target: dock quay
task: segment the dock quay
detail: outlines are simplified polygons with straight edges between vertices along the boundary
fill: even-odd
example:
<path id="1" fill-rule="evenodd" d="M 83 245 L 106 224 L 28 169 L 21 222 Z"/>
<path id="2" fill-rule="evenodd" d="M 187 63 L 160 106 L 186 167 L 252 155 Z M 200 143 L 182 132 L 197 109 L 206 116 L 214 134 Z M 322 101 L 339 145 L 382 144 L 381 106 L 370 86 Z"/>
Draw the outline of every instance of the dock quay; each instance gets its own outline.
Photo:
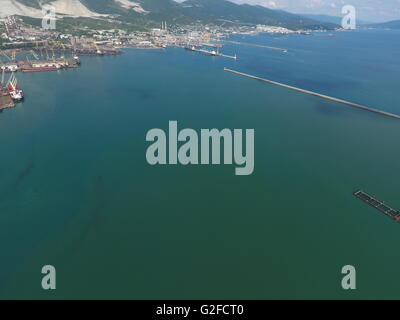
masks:
<path id="1" fill-rule="evenodd" d="M 285 53 L 289 51 L 288 50 L 283 48 L 269 46 L 257 44 L 252 43 L 235 41 L 229 40 L 219 40 L 219 41 L 228 43 L 233 44 L 239 45 L 243 45 L 255 47 L 263 48 L 280 51 L 285 52 Z"/>
<path id="2" fill-rule="evenodd" d="M 5 72 L 7 73 L 20 71 L 25 72 L 50 71 L 71 68 L 79 68 L 79 65 L 76 60 L 72 59 L 62 58 L 54 58 L 56 59 L 42 60 L 23 60 L 5 63 L 0 64 L 0 73 Z"/>
<path id="3" fill-rule="evenodd" d="M 14 61 L 5 61 L 7 62 L 0 61 L 0 71 L 1 73 L 4 69 L 4 72 L 12 72 L 17 71 L 18 67 L 18 64 Z"/>
<path id="4" fill-rule="evenodd" d="M 357 190 L 359 191 L 354 192 L 354 196 L 355 196 L 361 200 L 379 211 L 397 222 L 400 222 L 400 211 L 394 209 L 383 202 L 383 201 L 379 200 L 372 196 L 361 190 Z"/>
<path id="5" fill-rule="evenodd" d="M 230 69 L 224 67 L 224 71 L 230 72 L 235 74 L 249 78 L 268 83 L 286 88 L 292 90 L 304 93 L 310 95 L 318 97 L 335 102 L 346 105 L 356 108 L 364 110 L 377 114 L 396 119 L 400 119 L 400 115 L 394 114 L 380 110 L 372 108 L 359 104 L 329 96 L 318 93 L 312 91 L 306 90 L 292 86 L 278 82 L 262 78 L 244 73 Z"/>
<path id="6" fill-rule="evenodd" d="M 82 56 L 113 56 L 123 54 L 123 51 L 121 50 L 97 50 L 76 49 L 75 49 L 74 50 L 70 50 L 69 52 Z M 61 50 L 60 50 L 59 52 L 66 52 Z"/>
<path id="7" fill-rule="evenodd" d="M 211 43 L 203 42 L 199 44 L 201 46 L 214 48 L 218 49 L 222 49 L 223 48 L 223 44 L 219 44 Z"/>
<path id="8" fill-rule="evenodd" d="M 18 53 L 21 53 L 33 51 L 39 54 L 43 54 L 47 50 L 48 52 L 52 52 L 60 54 L 70 54 L 84 56 L 110 56 L 119 55 L 124 53 L 122 50 L 114 48 L 89 48 L 71 47 L 63 46 L 65 47 L 55 46 L 45 46 L 43 47 L 36 47 L 29 50 L 22 50 Z"/>
<path id="9" fill-rule="evenodd" d="M 15 104 L 10 95 L 0 84 L 0 112 L 1 112 L 6 109 L 15 107 Z"/>
<path id="10" fill-rule="evenodd" d="M 71 68 L 77 68 L 78 66 L 77 62 L 73 59 L 59 58 L 58 59 L 44 60 L 22 61 L 18 61 L 17 63 L 19 67 L 22 72 L 47 71 L 50 71 Z"/>

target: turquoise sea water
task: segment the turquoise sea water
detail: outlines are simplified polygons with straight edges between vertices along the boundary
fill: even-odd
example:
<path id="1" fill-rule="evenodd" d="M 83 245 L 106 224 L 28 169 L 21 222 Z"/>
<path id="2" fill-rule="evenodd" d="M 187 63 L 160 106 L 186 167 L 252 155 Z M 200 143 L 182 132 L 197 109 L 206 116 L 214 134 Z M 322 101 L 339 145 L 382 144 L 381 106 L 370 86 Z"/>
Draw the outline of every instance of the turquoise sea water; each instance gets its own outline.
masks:
<path id="1" fill-rule="evenodd" d="M 235 36 L 234 40 L 288 48 L 287 53 L 252 47 L 227 44 L 222 51 L 239 56 L 238 61 L 201 55 L 176 48 L 161 51 L 127 50 L 124 55 L 113 57 L 83 57 L 81 69 L 47 73 L 17 74 L 26 95 L 26 102 L 0 114 L 0 297 L 49 299 L 80 298 L 187 299 L 350 298 L 399 298 L 400 280 L 395 276 L 400 264 L 397 248 L 400 232 L 399 225 L 355 198 L 351 193 L 360 187 L 399 209 L 399 147 L 400 125 L 398 121 L 224 72 L 226 67 L 400 114 L 400 52 L 399 31 L 368 31 L 343 32 L 332 38 L 325 34 L 280 36 Z M 149 166 L 145 158 L 147 130 L 158 127 L 167 130 L 169 120 L 177 120 L 180 128 L 255 128 L 255 172 L 252 176 L 235 177 L 233 166 Z M 57 268 L 57 291 L 46 292 L 41 289 L 41 267 L 48 263 Z M 350 264 L 357 269 L 357 290 L 350 292 L 341 289 L 341 267 Z"/>

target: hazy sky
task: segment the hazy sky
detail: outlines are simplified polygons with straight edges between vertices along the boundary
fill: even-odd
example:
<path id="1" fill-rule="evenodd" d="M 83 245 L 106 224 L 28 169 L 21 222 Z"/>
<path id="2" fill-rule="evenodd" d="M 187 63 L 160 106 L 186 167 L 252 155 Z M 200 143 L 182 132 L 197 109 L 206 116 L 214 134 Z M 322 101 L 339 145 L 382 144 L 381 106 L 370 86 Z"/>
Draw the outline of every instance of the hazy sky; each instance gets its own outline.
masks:
<path id="1" fill-rule="evenodd" d="M 341 16 L 341 10 L 344 5 L 353 5 L 357 11 L 359 19 L 364 20 L 381 22 L 379 21 L 400 20 L 400 0 L 230 0 L 233 2 L 240 3 L 259 4 L 271 8 L 280 9 L 296 13 L 328 14 L 329 15 Z"/>

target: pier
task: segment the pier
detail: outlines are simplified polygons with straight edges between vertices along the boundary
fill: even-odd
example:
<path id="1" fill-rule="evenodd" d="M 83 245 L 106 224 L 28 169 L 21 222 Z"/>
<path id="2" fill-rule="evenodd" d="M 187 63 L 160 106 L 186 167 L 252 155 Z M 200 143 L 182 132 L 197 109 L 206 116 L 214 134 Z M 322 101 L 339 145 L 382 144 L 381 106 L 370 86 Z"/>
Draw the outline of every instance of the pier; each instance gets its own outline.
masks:
<path id="1" fill-rule="evenodd" d="M 335 102 L 346 105 L 356 108 L 364 110 L 378 114 L 391 118 L 400 119 L 400 115 L 398 115 L 372 108 L 359 104 L 340 99 L 311 91 L 299 88 L 285 84 L 270 80 L 251 75 L 230 69 L 224 67 L 224 71 L 230 72 L 239 75 L 249 78 L 265 82 L 292 90 L 304 93 L 310 95 L 318 97 Z"/>
<path id="2" fill-rule="evenodd" d="M 218 44 L 212 43 L 203 42 L 199 44 L 200 46 L 209 47 L 217 49 L 222 49 L 223 47 L 223 45 L 222 44 Z"/>
<path id="3" fill-rule="evenodd" d="M 203 49 L 198 49 L 194 46 L 188 46 L 190 47 L 185 47 L 185 49 L 195 52 L 197 52 L 213 56 L 218 56 L 232 59 L 236 60 L 237 58 L 237 56 L 232 56 L 221 53 L 218 51 L 212 50 L 214 51 L 210 51 Z"/>
<path id="4" fill-rule="evenodd" d="M 397 222 L 400 222 L 400 211 L 394 209 L 389 206 L 382 201 L 377 199 L 374 197 L 361 190 L 359 190 L 354 193 L 354 197 L 355 196 L 361 200 L 379 211 Z"/>
<path id="5" fill-rule="evenodd" d="M 242 42 L 229 40 L 221 40 L 219 41 L 223 42 L 240 45 L 245 45 L 254 47 L 265 48 L 273 50 L 281 51 L 286 53 L 289 50 L 282 48 L 269 46 L 257 44 L 250 43 L 246 42 Z"/>
<path id="6" fill-rule="evenodd" d="M 217 55 L 219 56 L 232 59 L 237 60 L 237 56 L 236 55 L 234 56 L 223 54 L 222 55 L 221 53 Z"/>
<path id="7" fill-rule="evenodd" d="M 76 60 L 67 58 L 54 58 L 56 59 L 42 60 L 17 60 L 13 62 L 0 63 L 0 73 L 4 72 L 6 73 L 22 71 L 23 72 L 46 71 L 51 71 L 65 69 L 73 68 L 77 68 L 80 66 Z"/>
<path id="8" fill-rule="evenodd" d="M 5 88 L 2 87 L 0 83 L 0 112 L 1 112 L 5 109 L 11 108 L 15 107 L 15 104 L 10 95 Z"/>
<path id="9" fill-rule="evenodd" d="M 74 59 L 60 58 L 54 58 L 56 59 L 44 60 L 19 61 L 17 63 L 21 71 L 24 72 L 47 71 L 51 71 L 72 68 L 79 68 L 78 63 Z"/>

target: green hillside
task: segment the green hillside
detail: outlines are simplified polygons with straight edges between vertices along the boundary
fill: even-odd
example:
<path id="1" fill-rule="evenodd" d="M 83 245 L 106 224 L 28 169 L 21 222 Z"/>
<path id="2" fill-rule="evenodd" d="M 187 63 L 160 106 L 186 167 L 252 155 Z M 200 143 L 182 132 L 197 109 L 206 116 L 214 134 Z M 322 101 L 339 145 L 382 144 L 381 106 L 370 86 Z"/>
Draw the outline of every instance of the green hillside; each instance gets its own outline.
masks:
<path id="1" fill-rule="evenodd" d="M 323 22 L 283 11 L 269 9 L 261 6 L 243 5 L 239 5 L 226 0 L 188 0 L 182 3 L 179 3 L 172 0 L 135 0 L 134 2 L 138 3 L 149 13 L 145 14 L 139 13 L 132 9 L 124 8 L 116 0 L 80 0 L 84 5 L 94 12 L 113 15 L 113 19 L 126 22 L 137 23 L 148 25 L 162 21 L 166 21 L 172 24 L 185 24 L 202 23 L 222 25 L 253 25 L 260 24 L 285 27 L 289 29 L 328 29 L 330 30 L 340 26 L 333 23 Z M 52 0 L 17 0 L 20 2 L 30 6 L 39 7 L 39 2 L 44 3 L 50 2 Z"/>

